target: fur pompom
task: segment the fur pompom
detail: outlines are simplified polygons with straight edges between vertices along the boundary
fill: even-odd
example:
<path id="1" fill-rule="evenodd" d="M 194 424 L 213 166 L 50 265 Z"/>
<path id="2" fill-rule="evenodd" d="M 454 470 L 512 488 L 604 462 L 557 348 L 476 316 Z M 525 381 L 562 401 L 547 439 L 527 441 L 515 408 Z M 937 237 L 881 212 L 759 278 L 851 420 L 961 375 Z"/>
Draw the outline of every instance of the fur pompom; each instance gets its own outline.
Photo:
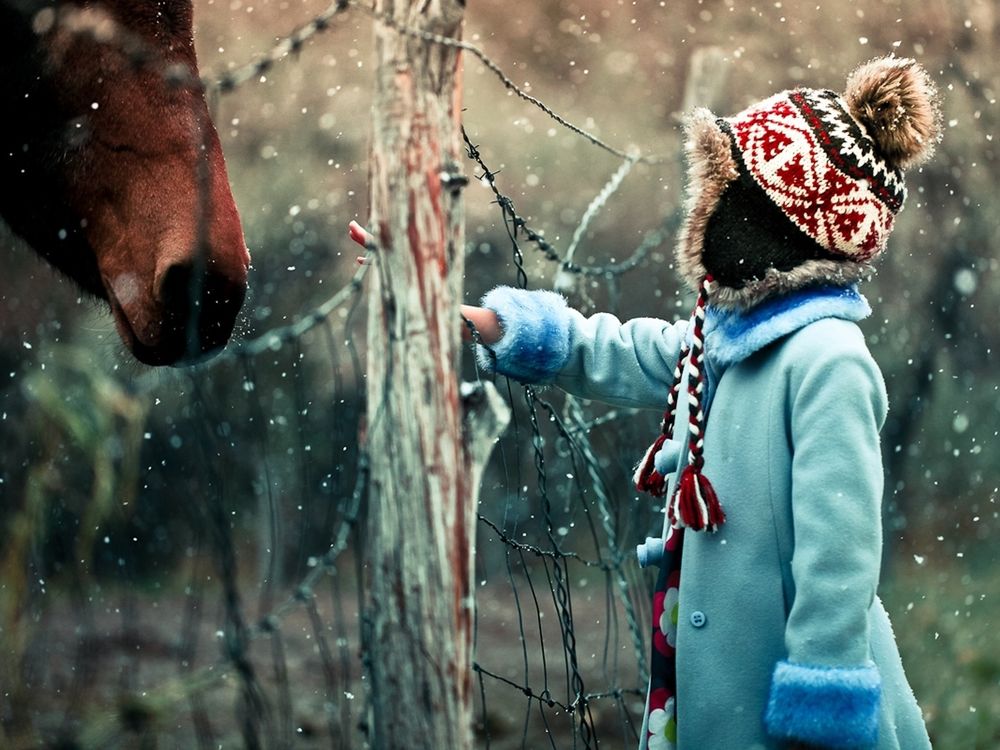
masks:
<path id="1" fill-rule="evenodd" d="M 925 70 L 911 58 L 884 57 L 873 60 L 859 67 L 849 76 L 844 97 L 853 116 L 862 123 L 876 143 L 883 158 L 895 167 L 905 169 L 929 158 L 939 137 L 940 119 L 936 88 Z"/>

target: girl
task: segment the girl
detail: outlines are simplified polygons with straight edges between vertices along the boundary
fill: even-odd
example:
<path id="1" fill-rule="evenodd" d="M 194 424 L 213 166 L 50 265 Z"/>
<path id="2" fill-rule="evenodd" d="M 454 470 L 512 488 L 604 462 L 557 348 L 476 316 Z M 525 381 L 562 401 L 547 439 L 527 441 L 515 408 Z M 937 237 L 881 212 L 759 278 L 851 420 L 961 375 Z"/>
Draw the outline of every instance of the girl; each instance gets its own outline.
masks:
<path id="1" fill-rule="evenodd" d="M 636 466 L 636 488 L 667 498 L 664 537 L 640 548 L 640 558 L 660 565 L 655 593 L 652 670 L 640 746 L 653 750 L 735 750 L 800 747 L 922 750 L 931 747 L 917 705 L 904 675 L 888 619 L 876 594 L 881 554 L 880 507 L 883 489 L 879 433 L 888 409 L 884 382 L 856 323 L 872 312 L 856 286 L 883 249 L 905 195 L 902 171 L 929 157 L 938 134 L 934 86 L 915 61 L 890 57 L 869 62 L 850 75 L 845 93 L 805 89 L 782 92 L 727 119 L 698 110 L 686 125 L 690 180 L 686 218 L 677 253 L 678 271 L 699 295 L 691 320 L 670 324 L 649 317 L 622 323 L 606 313 L 584 318 L 552 292 L 496 287 L 478 307 L 462 307 L 493 354 L 480 347 L 482 365 L 524 382 L 553 384 L 578 396 L 624 406 L 666 409 L 660 433 Z"/>

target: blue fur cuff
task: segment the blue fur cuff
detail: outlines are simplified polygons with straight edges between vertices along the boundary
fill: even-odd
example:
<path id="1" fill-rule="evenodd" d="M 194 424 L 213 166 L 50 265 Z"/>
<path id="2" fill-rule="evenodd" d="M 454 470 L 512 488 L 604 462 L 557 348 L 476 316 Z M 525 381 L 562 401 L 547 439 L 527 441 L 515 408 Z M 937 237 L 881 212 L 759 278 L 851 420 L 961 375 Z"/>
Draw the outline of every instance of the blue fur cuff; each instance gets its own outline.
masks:
<path id="1" fill-rule="evenodd" d="M 775 737 L 796 740 L 829 748 L 866 748 L 876 745 L 881 685 L 879 672 L 874 665 L 852 668 L 810 666 L 783 661 L 778 663 L 774 672 L 765 720 L 768 732 Z"/>
<path id="2" fill-rule="evenodd" d="M 565 299 L 557 293 L 543 290 L 530 291 L 513 287 L 499 286 L 487 293 L 482 300 L 482 306 L 493 310 L 498 316 L 503 332 L 501 339 L 489 348 L 477 344 L 477 358 L 481 367 L 526 383 L 546 383 L 552 381 L 569 359 L 569 334 L 570 322 Z"/>

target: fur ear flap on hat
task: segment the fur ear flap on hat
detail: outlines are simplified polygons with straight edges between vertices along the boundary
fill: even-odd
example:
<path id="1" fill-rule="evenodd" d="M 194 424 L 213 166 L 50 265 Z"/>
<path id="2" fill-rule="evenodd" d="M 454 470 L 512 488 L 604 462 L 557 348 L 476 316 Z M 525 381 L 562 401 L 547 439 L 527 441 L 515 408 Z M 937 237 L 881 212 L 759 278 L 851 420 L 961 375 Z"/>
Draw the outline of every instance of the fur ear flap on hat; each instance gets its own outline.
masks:
<path id="1" fill-rule="evenodd" d="M 717 125 L 715 116 L 707 108 L 698 108 L 691 113 L 685 124 L 686 143 L 685 148 L 689 165 L 689 179 L 686 212 L 687 217 L 679 238 L 677 258 L 680 274 L 696 289 L 706 272 L 702 262 L 703 239 L 707 222 L 717 207 L 720 197 L 728 185 L 738 177 L 738 168 L 732 152 L 732 141 Z"/>
<path id="2" fill-rule="evenodd" d="M 940 114 L 937 104 L 936 88 L 923 68 L 914 59 L 886 57 L 872 60 L 856 69 L 848 78 L 844 98 L 852 115 L 864 125 L 870 137 L 875 141 L 882 157 L 894 167 L 905 169 L 929 159 L 939 138 Z"/>

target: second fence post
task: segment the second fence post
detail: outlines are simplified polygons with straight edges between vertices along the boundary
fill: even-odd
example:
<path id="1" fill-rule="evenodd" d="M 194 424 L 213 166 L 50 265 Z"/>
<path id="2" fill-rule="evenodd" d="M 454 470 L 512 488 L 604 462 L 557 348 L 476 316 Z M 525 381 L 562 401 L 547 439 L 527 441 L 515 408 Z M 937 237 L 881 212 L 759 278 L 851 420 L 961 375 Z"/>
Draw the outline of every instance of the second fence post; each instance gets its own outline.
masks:
<path id="1" fill-rule="evenodd" d="M 455 39 L 461 37 L 464 3 L 457 0 L 377 0 L 375 10 L 376 73 L 371 164 L 371 226 L 379 249 L 369 301 L 367 398 L 366 426 L 371 475 L 365 555 L 370 585 L 365 641 L 372 700 L 368 728 L 373 748 L 470 748 L 472 744 L 472 575 L 477 472 L 469 470 L 456 368 L 459 360 L 464 234 L 459 153 L 460 50 L 403 32 L 404 27 Z"/>

